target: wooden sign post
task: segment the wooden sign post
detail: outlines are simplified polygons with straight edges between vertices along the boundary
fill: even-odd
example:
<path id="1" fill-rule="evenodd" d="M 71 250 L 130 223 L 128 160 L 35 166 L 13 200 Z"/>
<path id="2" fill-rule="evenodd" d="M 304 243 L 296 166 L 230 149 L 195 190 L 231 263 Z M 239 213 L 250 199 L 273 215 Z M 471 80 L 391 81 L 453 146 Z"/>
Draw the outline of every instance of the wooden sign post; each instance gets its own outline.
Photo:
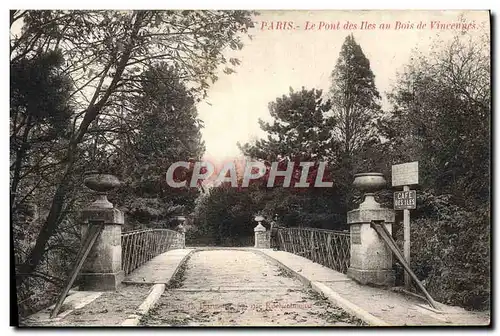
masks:
<path id="1" fill-rule="evenodd" d="M 418 184 L 418 162 L 405 163 L 392 166 L 392 187 L 403 186 L 403 192 L 395 192 L 394 197 L 394 210 L 403 210 L 404 245 L 404 257 L 409 266 L 410 264 L 410 213 L 409 209 L 416 209 L 416 191 L 410 191 L 410 185 L 414 185 Z M 409 289 L 411 281 L 409 273 L 405 271 L 404 280 L 406 288 Z"/>

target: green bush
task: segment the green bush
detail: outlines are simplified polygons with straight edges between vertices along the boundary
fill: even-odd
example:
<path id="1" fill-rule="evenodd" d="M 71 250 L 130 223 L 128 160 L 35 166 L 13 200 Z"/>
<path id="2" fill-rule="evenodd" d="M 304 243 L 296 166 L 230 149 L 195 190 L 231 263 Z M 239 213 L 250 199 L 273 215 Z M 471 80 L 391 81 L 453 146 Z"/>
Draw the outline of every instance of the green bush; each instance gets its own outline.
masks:
<path id="1" fill-rule="evenodd" d="M 250 189 L 243 189 L 233 188 L 226 185 L 222 185 L 216 187 L 210 188 L 209 192 L 201 197 L 198 201 L 193 216 L 193 223 L 194 227 L 187 237 L 187 244 L 198 245 L 239 246 L 248 246 L 251 237 L 255 234 L 253 230 L 256 224 L 254 217 L 259 209 L 255 202 Z"/>

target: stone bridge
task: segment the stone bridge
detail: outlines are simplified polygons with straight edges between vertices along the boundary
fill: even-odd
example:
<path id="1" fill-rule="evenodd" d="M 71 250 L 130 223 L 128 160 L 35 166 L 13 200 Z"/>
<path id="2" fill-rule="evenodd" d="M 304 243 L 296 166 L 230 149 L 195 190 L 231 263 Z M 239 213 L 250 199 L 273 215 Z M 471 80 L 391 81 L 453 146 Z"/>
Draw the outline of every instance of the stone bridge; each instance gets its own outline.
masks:
<path id="1" fill-rule="evenodd" d="M 467 312 L 461 308 L 446 306 L 444 313 L 437 313 L 430 308 L 423 299 L 392 290 L 363 285 L 341 273 L 288 252 L 255 248 L 187 248 L 170 250 L 155 257 L 129 274 L 115 291 L 71 290 L 57 318 L 50 318 L 51 307 L 41 311 L 22 321 L 23 326 L 254 326 L 391 326 L 414 325 L 487 325 L 490 317 L 480 313 Z"/>
<path id="2" fill-rule="evenodd" d="M 83 240 L 79 261 L 70 280 L 79 279 L 70 291 L 73 281 L 68 281 L 67 290 L 61 296 L 60 304 L 44 309 L 21 321 L 22 326 L 252 326 L 389 326 L 416 325 L 489 325 L 489 313 L 468 312 L 461 308 L 439 304 L 438 310 L 430 306 L 423 297 L 393 287 L 392 254 L 371 223 L 378 220 L 389 233 L 394 222 L 394 210 L 382 208 L 373 198 L 373 194 L 367 193 L 364 202 L 348 213 L 349 233 L 310 229 L 278 230 L 281 249 L 271 248 L 270 234 L 260 222 L 254 229 L 255 239 L 254 246 L 245 248 L 190 248 L 185 246 L 185 231 L 181 224 L 177 230 L 149 229 L 122 233 L 123 213 L 101 197 L 83 212 L 82 237 L 88 237 Z"/>

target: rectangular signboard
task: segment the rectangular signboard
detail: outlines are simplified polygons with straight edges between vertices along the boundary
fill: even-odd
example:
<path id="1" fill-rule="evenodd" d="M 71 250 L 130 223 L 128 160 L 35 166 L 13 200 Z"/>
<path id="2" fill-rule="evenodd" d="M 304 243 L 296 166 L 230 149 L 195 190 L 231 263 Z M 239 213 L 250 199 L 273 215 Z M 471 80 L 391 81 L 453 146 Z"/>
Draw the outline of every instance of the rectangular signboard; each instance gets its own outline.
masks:
<path id="1" fill-rule="evenodd" d="M 392 166 L 392 186 L 398 186 L 413 185 L 418 184 L 418 161 L 414 161 L 416 162 L 412 162 L 395 165 Z"/>
<path id="2" fill-rule="evenodd" d="M 361 244 L 361 226 L 359 225 L 352 225 L 351 228 L 351 243 L 354 244 Z"/>
<path id="3" fill-rule="evenodd" d="M 397 210 L 412 209 L 416 209 L 416 192 L 415 190 L 411 190 L 409 191 L 400 191 L 394 192 L 394 209 Z"/>

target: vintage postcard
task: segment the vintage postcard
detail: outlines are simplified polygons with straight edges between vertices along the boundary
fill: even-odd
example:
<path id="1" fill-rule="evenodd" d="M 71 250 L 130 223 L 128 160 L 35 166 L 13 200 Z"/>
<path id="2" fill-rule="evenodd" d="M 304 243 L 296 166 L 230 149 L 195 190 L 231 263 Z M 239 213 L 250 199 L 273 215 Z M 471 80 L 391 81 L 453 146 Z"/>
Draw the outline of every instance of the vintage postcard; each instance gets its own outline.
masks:
<path id="1" fill-rule="evenodd" d="M 353 10 L 10 10 L 10 221 L 12 293 L 11 324 L 22 327 L 99 327 L 317 326 L 365 328 L 384 326 L 490 326 L 491 286 L 491 81 L 491 19 L 489 11 Z"/>

